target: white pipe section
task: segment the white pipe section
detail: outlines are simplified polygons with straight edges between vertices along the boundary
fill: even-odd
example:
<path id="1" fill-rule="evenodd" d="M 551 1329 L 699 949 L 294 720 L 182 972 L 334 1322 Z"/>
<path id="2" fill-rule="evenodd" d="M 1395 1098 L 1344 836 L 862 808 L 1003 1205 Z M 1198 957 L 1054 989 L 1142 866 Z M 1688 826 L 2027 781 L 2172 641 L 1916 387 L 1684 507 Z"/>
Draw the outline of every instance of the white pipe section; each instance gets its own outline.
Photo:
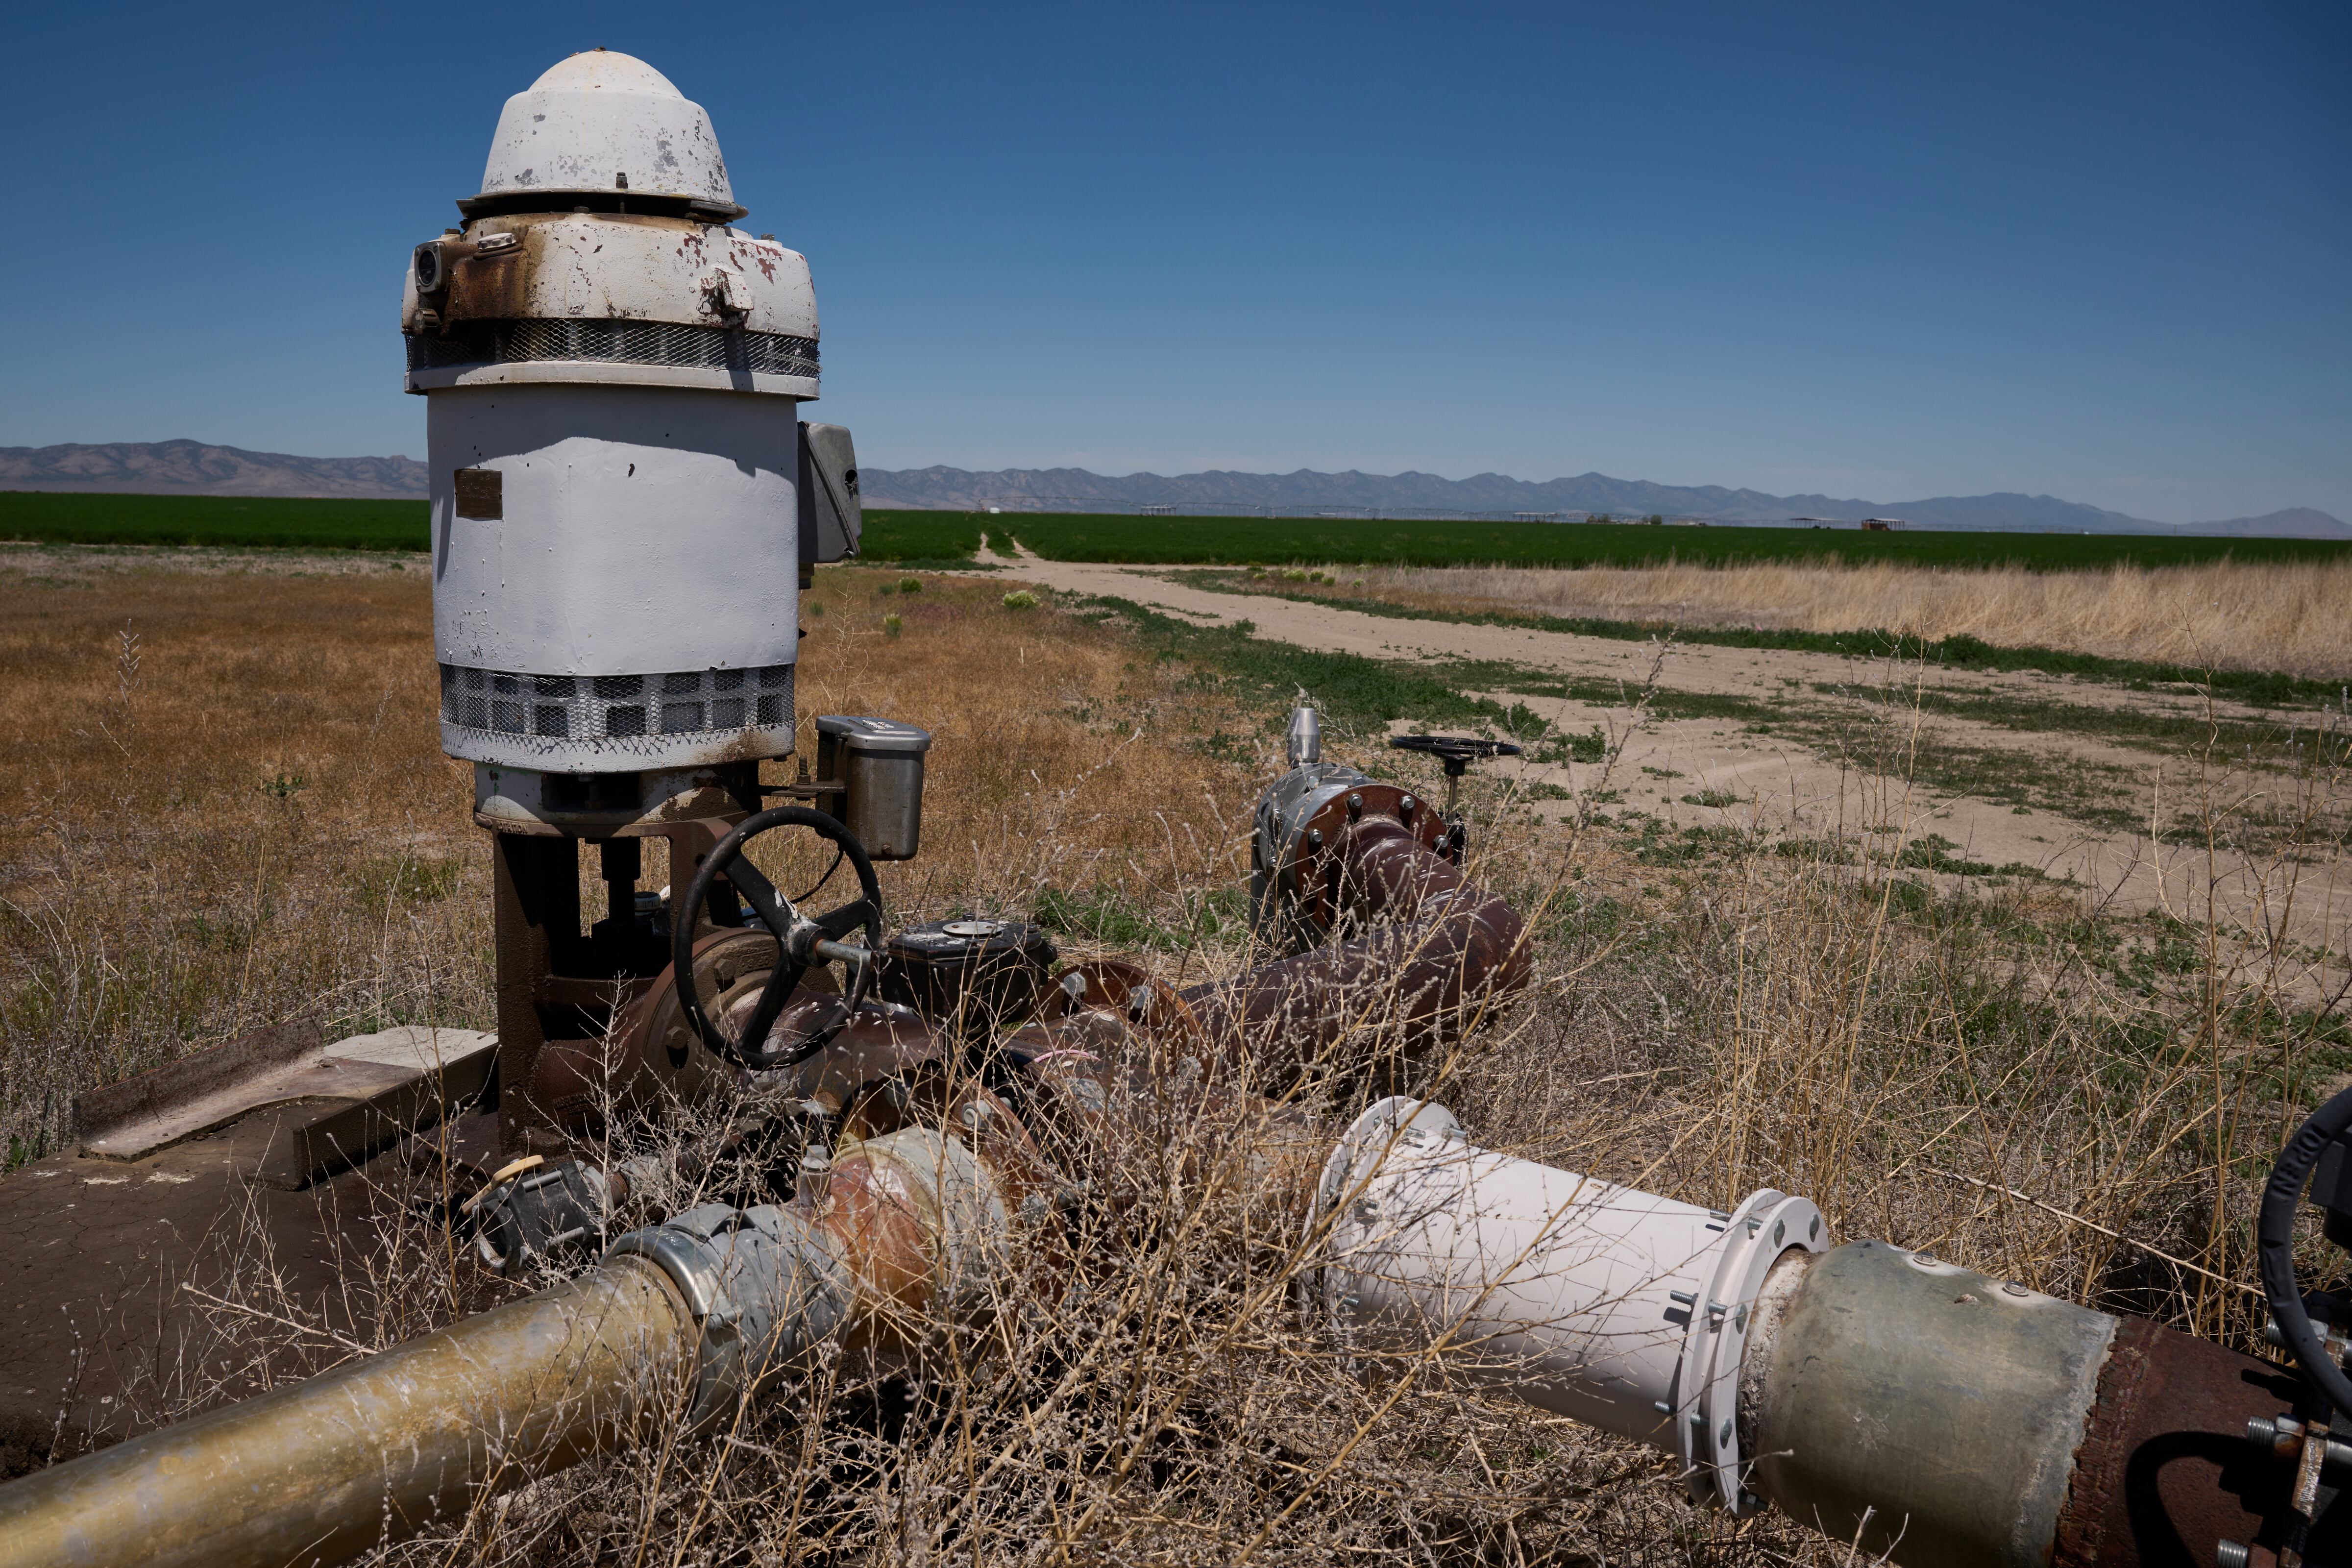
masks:
<path id="1" fill-rule="evenodd" d="M 1762 1505 L 1743 1485 L 1737 1415 L 1740 1367 L 1756 1297 L 1771 1265 L 1788 1248 L 1821 1251 L 1829 1244 L 1820 1213 L 1811 1202 L 1764 1188 L 1727 1215 L 1472 1146 L 1444 1108 L 1402 1097 L 1380 1101 L 1350 1125 L 1325 1165 L 1310 1225 L 1328 1226 L 1320 1307 L 1343 1343 L 1389 1358 L 1431 1353 L 1449 1379 L 1498 1388 L 1538 1406 L 1654 1445 L 1682 1460 L 1692 1496 L 1744 1515 Z"/>

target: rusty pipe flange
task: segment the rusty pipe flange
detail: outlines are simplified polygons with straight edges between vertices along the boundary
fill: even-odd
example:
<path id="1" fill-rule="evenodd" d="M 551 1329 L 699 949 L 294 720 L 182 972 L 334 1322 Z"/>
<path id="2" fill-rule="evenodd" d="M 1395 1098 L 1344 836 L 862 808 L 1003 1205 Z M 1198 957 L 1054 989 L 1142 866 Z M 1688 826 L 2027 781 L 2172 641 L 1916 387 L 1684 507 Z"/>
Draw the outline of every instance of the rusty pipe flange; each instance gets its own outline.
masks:
<path id="1" fill-rule="evenodd" d="M 2300 1443 L 2286 1452 L 2250 1439 L 2249 1424 L 2315 1408 L 2315 1394 L 2294 1367 L 2256 1359 L 2144 1320 L 2126 1317 L 2117 1325 L 2074 1458 L 2051 1561 L 2060 1568 L 2130 1568 L 2189 1560 L 2227 1562 L 2226 1556 L 2193 1557 L 2224 1541 L 2251 1543 L 2248 1563 L 2273 1562 L 2297 1525 Z M 2304 1552 L 2308 1563 L 2342 1562 L 2352 1520 L 2335 1516 L 2313 1531 Z M 2330 1514 L 2352 1512 L 2339 1501 Z"/>
<path id="2" fill-rule="evenodd" d="M 1068 964 L 1047 988 L 1036 1016 L 1047 1024 L 1087 1012 L 1111 1013 L 1162 1039 L 1198 1051 L 1205 1037 L 1194 1009 L 1171 984 L 1134 963 L 1118 960 L 1091 960 Z"/>
<path id="3" fill-rule="evenodd" d="M 1744 1486 L 1738 1415 L 1742 1370 L 1751 1317 L 1767 1275 L 1788 1249 L 1822 1253 L 1829 1247 L 1823 1217 L 1811 1201 L 1768 1188 L 1754 1192 L 1733 1211 L 1724 1228 L 1727 1239 L 1704 1296 L 1694 1309 L 1675 1384 L 1682 1401 L 1674 1413 L 1691 1500 L 1715 1503 L 1738 1518 L 1759 1510 L 1765 1503 Z"/>
<path id="4" fill-rule="evenodd" d="M 1333 934 L 1343 913 L 1342 842 L 1349 826 L 1369 818 L 1394 820 L 1423 848 L 1437 855 L 1448 829 L 1433 804 L 1408 788 L 1381 784 L 1332 763 L 1322 766 L 1328 777 L 1309 778 L 1317 770 L 1304 768 L 1269 790 L 1260 807 L 1254 847 L 1254 930 L 1260 940 L 1283 952 L 1305 951 Z M 1298 793 L 1285 795 L 1286 784 Z"/>
<path id="5" fill-rule="evenodd" d="M 609 1113 L 625 1116 L 644 1110 L 667 1098 L 690 1104 L 710 1088 L 713 1080 L 740 1079 L 738 1071 L 701 1047 L 678 1004 L 672 970 L 665 969 L 619 1016 L 609 1037 L 550 1043 L 533 1062 L 527 1091 L 561 1131 L 574 1139 L 590 1132 Z M 714 995 L 720 1009 L 740 1008 L 755 998 L 775 962 L 776 942 L 764 929 L 737 928 L 709 931 L 696 941 L 693 962 L 706 994 Z"/>
<path id="6" fill-rule="evenodd" d="M 1067 1282 L 1071 1259 L 1057 1198 L 1066 1189 L 1065 1178 L 1044 1152 L 1032 1130 L 1008 1101 L 979 1084 L 967 1083 L 947 1102 L 945 1121 L 971 1147 L 1000 1194 L 1015 1254 L 1003 1271 L 1007 1279 L 1017 1279 L 1044 1300 L 1058 1301 Z"/>

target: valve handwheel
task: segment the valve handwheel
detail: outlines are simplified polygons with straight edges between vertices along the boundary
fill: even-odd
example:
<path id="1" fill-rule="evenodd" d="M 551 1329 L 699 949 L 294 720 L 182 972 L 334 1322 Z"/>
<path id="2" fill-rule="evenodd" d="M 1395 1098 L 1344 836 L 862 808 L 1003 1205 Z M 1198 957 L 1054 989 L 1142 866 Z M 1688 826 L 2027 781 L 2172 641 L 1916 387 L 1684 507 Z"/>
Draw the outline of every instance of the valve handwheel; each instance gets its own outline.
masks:
<path id="1" fill-rule="evenodd" d="M 1457 780 L 1464 776 L 1471 761 L 1497 756 L 1516 756 L 1521 754 L 1521 748 L 1514 743 L 1471 736 L 1408 734 L 1389 737 L 1391 749 L 1420 752 L 1434 756 L 1443 763 L 1448 780 Z"/>
<path id="2" fill-rule="evenodd" d="M 2329 1212 L 2329 1238 L 2340 1242 L 2347 1233 L 2344 1220 L 2352 1215 L 2352 1152 L 2343 1148 L 2347 1130 L 2352 1130 L 2352 1089 L 2332 1097 L 2305 1121 L 2278 1158 L 2267 1183 L 2259 1212 L 2257 1232 L 2260 1275 L 2265 1299 L 2280 1339 L 2320 1392 L 2338 1412 L 2352 1414 L 2352 1383 L 2315 1327 L 2304 1302 L 2294 1267 L 2294 1221 L 2315 1171 L 2323 1179 L 2311 1197 Z"/>
<path id="3" fill-rule="evenodd" d="M 671 935 L 676 992 L 685 1017 L 712 1051 L 730 1061 L 758 1071 L 793 1065 L 820 1050 L 870 988 L 882 947 L 880 889 L 870 858 L 855 836 L 835 817 L 806 806 L 788 805 L 760 811 L 739 825 L 703 859 L 683 900 L 672 903 Z M 705 1012 L 693 963 L 695 924 L 715 882 L 722 874 L 751 905 L 779 944 L 780 956 L 739 1039 Z M 861 898 L 816 918 L 803 915 L 741 852 L 751 839 L 772 828 L 803 826 L 836 846 L 859 878 Z M 812 964 L 839 962 L 847 972 L 833 1022 L 772 1051 L 764 1042 L 793 992 Z M 846 946 L 842 939 L 859 930 L 866 935 L 864 948 Z"/>
<path id="4" fill-rule="evenodd" d="M 1438 846 L 1438 853 L 1459 865 L 1466 851 L 1466 828 L 1458 814 L 1460 782 L 1473 761 L 1498 756 L 1518 756 L 1523 749 L 1516 743 L 1470 736 L 1415 734 L 1391 735 L 1388 745 L 1392 749 L 1431 755 L 1442 763 L 1447 782 L 1444 815 L 1448 831 Z"/>

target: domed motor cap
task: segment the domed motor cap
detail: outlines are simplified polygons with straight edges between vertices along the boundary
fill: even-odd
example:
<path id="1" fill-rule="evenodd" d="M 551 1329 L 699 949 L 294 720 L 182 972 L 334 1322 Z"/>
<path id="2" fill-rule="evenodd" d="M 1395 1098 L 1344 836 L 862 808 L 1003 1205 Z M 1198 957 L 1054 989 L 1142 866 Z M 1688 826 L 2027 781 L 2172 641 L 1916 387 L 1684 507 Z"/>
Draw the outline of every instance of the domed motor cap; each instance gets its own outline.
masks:
<path id="1" fill-rule="evenodd" d="M 507 100 L 492 141 L 480 194 L 457 204 L 468 217 L 575 205 L 584 198 L 603 211 L 635 199 L 631 211 L 652 212 L 683 204 L 693 216 L 725 222 L 747 211 L 736 204 L 709 117 L 657 70 L 631 56 L 600 48 L 572 55 L 546 71 L 528 89 Z"/>

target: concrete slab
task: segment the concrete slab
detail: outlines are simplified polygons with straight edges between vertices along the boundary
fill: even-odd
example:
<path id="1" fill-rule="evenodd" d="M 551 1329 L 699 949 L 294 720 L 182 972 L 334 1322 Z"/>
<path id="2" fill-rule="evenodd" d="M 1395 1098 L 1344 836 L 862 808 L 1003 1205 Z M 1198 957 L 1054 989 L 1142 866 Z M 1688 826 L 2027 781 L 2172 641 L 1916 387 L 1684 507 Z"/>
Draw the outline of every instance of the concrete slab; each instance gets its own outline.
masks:
<path id="1" fill-rule="evenodd" d="M 496 1037 L 472 1030 L 403 1026 L 325 1045 L 272 1031 L 267 1039 L 249 1038 L 193 1057 L 78 1100 L 75 1114 L 82 1155 L 102 1160 L 136 1161 L 229 1124 L 262 1107 L 300 1101 L 320 1102 L 320 1123 L 340 1117 L 339 1123 L 309 1141 L 323 1154 L 330 1144 L 363 1157 L 362 1134 L 369 1125 L 397 1121 L 413 1131 L 432 1100 L 468 1100 L 482 1089 L 495 1056 Z M 379 1107 L 383 1113 L 370 1117 L 347 1114 L 357 1107 Z M 321 1169 L 314 1159 L 305 1170 L 314 1179 Z"/>

